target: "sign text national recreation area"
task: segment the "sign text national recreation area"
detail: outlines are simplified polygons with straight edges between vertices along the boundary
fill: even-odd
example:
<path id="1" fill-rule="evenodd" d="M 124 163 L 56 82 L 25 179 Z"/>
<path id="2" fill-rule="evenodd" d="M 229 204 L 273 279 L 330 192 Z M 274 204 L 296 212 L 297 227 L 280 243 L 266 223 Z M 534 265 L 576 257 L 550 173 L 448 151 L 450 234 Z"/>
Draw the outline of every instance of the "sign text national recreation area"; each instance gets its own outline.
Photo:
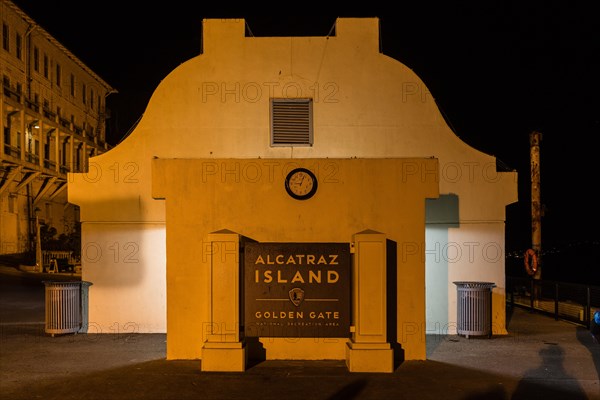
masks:
<path id="1" fill-rule="evenodd" d="M 244 293 L 245 305 L 244 325 L 246 337 L 344 337 L 349 337 L 351 316 L 350 297 L 350 243 L 272 243 L 247 243 L 244 251 L 245 277 Z"/>

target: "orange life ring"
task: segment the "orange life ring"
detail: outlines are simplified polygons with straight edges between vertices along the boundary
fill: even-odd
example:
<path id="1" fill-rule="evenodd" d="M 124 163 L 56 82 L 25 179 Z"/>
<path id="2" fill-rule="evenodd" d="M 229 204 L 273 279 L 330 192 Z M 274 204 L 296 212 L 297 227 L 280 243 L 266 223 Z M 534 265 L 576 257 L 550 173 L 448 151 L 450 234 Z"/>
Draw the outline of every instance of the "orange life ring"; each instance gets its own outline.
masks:
<path id="1" fill-rule="evenodd" d="M 538 258 L 536 252 L 532 249 L 531 248 L 527 250 L 526 251 L 524 255 L 524 263 L 526 272 L 531 276 L 535 275 L 538 269 Z"/>

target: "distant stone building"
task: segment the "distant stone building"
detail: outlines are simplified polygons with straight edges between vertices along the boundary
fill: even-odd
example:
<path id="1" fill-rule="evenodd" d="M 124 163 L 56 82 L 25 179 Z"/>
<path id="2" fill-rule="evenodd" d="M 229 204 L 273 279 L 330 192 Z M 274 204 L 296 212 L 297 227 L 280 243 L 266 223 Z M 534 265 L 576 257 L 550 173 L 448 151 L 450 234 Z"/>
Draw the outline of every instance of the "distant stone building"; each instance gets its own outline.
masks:
<path id="1" fill-rule="evenodd" d="M 69 200 L 81 207 L 83 238 L 83 278 L 94 283 L 90 290 L 90 331 L 166 332 L 168 359 L 209 359 L 217 364 L 228 347 L 237 358 L 243 348 L 242 322 L 243 303 L 258 300 L 243 297 L 238 254 L 245 240 L 260 243 L 347 243 L 352 252 L 369 253 L 368 262 L 352 253 L 354 274 L 352 281 L 353 321 L 347 336 L 383 335 L 382 351 L 398 343 L 407 359 L 426 359 L 425 333 L 456 333 L 456 281 L 493 281 L 493 333 L 506 334 L 504 268 L 505 208 L 517 200 L 517 172 L 498 172 L 495 158 L 466 145 L 447 125 L 426 86 L 413 71 L 380 51 L 378 18 L 338 18 L 331 37 L 246 37 L 244 20 L 203 20 L 203 53 L 179 66 L 158 85 L 137 128 L 115 148 L 90 160 L 98 174 L 69 174 Z M 267 358 L 302 359 L 343 359 L 348 348 L 346 334 L 334 339 L 259 337 Z M 313 171 L 318 183 L 306 186 L 301 174 L 295 182 L 300 193 L 289 193 L 288 173 L 297 167 Z M 299 303 L 312 293 L 300 273 L 287 301 Z M 256 269 L 256 283 L 270 283 L 276 272 Z M 360 248 L 356 241 L 372 237 L 377 244 Z M 220 259 L 215 250 L 220 242 L 226 251 Z M 255 317 L 281 315 L 267 309 Z M 298 201 L 304 191 L 313 197 Z M 373 331 L 359 329 L 361 323 L 367 324 Z M 282 261 L 283 253 L 272 257 Z"/>
<path id="2" fill-rule="evenodd" d="M 89 157 L 104 153 L 110 148 L 105 138 L 107 113 L 105 98 L 116 91 L 11 1 L 2 0 L 0 4 L 0 19 L 2 24 L 0 53 L 3 94 L 0 98 L 0 115 L 2 123 L 2 139 L 0 143 L 0 254 L 23 253 L 31 250 L 36 232 L 36 215 L 40 222 L 56 229 L 56 235 L 72 233 L 79 221 L 79 208 L 67 201 L 67 173 L 87 171 Z"/>

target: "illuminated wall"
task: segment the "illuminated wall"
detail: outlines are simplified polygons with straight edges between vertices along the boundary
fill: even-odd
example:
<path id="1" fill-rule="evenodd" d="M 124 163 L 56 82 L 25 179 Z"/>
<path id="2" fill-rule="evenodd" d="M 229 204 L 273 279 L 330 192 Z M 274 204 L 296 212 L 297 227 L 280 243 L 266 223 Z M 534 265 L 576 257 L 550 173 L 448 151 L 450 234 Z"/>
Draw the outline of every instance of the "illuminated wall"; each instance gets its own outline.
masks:
<path id="1" fill-rule="evenodd" d="M 154 196 L 167 199 L 167 312 L 169 316 L 167 327 L 167 358 L 200 358 L 200 340 L 210 320 L 207 309 L 211 255 L 205 239 L 212 232 L 226 229 L 260 242 L 351 242 L 353 234 L 369 229 L 384 233 L 399 251 L 405 243 L 424 242 L 425 198 L 437 198 L 437 160 L 430 159 L 162 159 L 153 160 Z M 418 355 L 424 343 L 422 335 L 412 330 L 415 321 L 422 321 L 424 316 L 424 262 L 419 256 L 396 260 L 398 301 L 392 307 L 397 308 L 399 330 L 409 325 L 412 333 L 399 338 L 409 355 Z M 300 341 L 268 338 L 263 341 L 269 358 L 309 359 L 314 358 L 344 358 L 345 340 L 305 339 Z M 318 191 L 312 199 L 302 201 L 294 199 L 287 194 L 284 187 L 285 176 L 294 166 L 312 168 L 319 179 Z"/>
<path id="2" fill-rule="evenodd" d="M 516 173 L 496 173 L 495 158 L 469 147 L 449 129 L 425 85 L 408 67 L 379 52 L 379 21 L 375 18 L 339 18 L 334 37 L 244 37 L 244 20 L 203 20 L 203 53 L 182 64 L 164 79 L 155 91 L 139 124 L 129 137 L 112 150 L 91 160 L 89 173 L 70 175 L 69 200 L 80 206 L 83 225 L 83 279 L 104 284 L 90 287 L 90 320 L 104 332 L 111 326 L 133 327 L 140 332 L 161 332 L 172 328 L 168 288 L 186 281 L 186 274 L 171 274 L 171 261 L 167 252 L 169 238 L 164 200 L 155 200 L 152 195 L 153 159 L 196 159 L 313 160 L 321 165 L 324 159 L 364 159 L 393 158 L 436 159 L 436 164 L 427 164 L 432 170 L 406 167 L 405 175 L 425 183 L 431 176 L 438 176 L 439 194 L 453 194 L 458 200 L 450 206 L 459 221 L 447 230 L 447 240 L 463 243 L 491 241 L 504 250 L 505 206 L 517 200 Z M 398 261 L 423 266 L 423 270 L 409 276 L 398 274 L 398 281 L 411 286 L 401 307 L 411 306 L 410 322 L 402 325 L 398 318 L 398 338 L 418 338 L 406 350 L 407 359 L 425 359 L 425 240 L 425 236 L 404 241 L 398 236 Z M 278 147 L 270 145 L 270 101 L 271 97 L 282 98 L 308 97 L 313 99 L 314 144 L 306 147 Z M 434 283 L 447 285 L 448 299 L 438 306 L 448 310 L 447 321 L 455 320 L 455 296 L 452 281 L 484 278 L 500 283 L 495 290 L 499 299 L 504 297 L 504 262 L 483 257 L 463 258 L 448 265 L 448 281 Z M 241 223 L 220 227 L 273 240 L 276 234 L 271 225 L 286 211 L 286 203 L 277 203 L 272 222 L 253 225 Z M 355 192 L 369 207 L 354 217 L 350 224 L 357 227 L 381 211 L 371 192 Z M 180 189 L 191 193 L 201 171 L 190 168 L 174 170 L 173 182 L 189 182 Z M 166 350 L 171 358 L 197 357 L 201 344 L 199 341 Z M 288 240 L 311 240 L 320 236 L 304 221 L 297 235 L 288 234 Z M 205 217 L 228 221 L 227 210 L 216 207 Z M 122 280 L 122 274 L 130 284 L 120 284 L 118 296 L 102 287 Z M 235 193 L 246 204 L 258 205 L 250 192 Z M 245 172 L 221 168 L 218 175 L 228 179 Z M 497 307 L 497 323 L 504 325 L 504 307 Z M 326 235 L 341 237 L 352 229 L 346 227 Z M 326 214 L 322 217 L 333 227 L 341 223 Z M 274 347 L 269 355 L 286 354 L 288 349 Z M 382 192 L 395 183 L 380 179 Z M 182 271 L 198 262 L 192 256 Z M 344 197 L 339 197 L 339 207 L 347 207 Z M 198 227 L 187 225 L 190 235 Z M 370 176 L 365 174 L 365 185 L 370 184 Z M 176 292 L 176 296 L 193 295 Z M 436 221 L 427 219 L 428 226 Z"/>

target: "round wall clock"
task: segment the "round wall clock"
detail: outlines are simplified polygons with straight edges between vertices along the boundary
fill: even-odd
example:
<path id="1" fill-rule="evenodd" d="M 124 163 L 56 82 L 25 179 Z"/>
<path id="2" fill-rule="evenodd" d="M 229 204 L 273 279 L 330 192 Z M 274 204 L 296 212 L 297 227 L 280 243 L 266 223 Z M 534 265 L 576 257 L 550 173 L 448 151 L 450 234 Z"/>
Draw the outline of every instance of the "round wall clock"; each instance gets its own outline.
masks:
<path id="1" fill-rule="evenodd" d="M 299 200 L 305 200 L 311 198 L 316 193 L 318 184 L 315 174 L 311 171 L 305 168 L 295 168 L 287 174 L 285 181 L 285 188 L 288 194 L 293 198 Z"/>

